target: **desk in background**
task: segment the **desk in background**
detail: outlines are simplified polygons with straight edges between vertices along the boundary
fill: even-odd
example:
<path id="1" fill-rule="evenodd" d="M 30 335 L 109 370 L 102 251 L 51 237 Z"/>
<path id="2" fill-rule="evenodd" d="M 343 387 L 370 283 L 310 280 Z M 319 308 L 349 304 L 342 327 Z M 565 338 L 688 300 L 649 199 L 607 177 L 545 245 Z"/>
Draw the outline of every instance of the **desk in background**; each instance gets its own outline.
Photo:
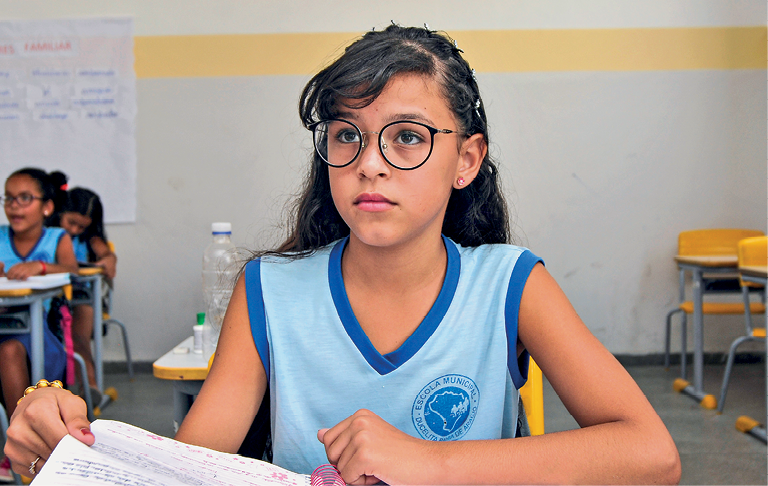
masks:
<path id="1" fill-rule="evenodd" d="M 44 377 L 44 339 L 45 313 L 43 302 L 62 293 L 63 287 L 69 284 L 69 274 L 53 274 L 45 277 L 33 277 L 28 280 L 30 287 L 18 288 L 26 282 L 14 282 L 13 288 L 0 288 L 0 307 L 25 306 L 29 307 L 29 326 L 25 329 L 0 329 L 0 334 L 20 334 L 29 333 L 31 345 L 30 353 L 31 373 L 31 382 L 35 383 Z M 32 286 L 38 287 L 33 289 Z"/>
<path id="2" fill-rule="evenodd" d="M 763 285 L 766 289 L 766 295 L 768 299 L 768 266 L 739 266 L 738 269 L 742 279 L 746 281 Z M 766 408 L 766 421 L 761 425 L 748 417 L 740 417 L 737 421 L 737 428 L 743 431 L 760 438 L 763 442 L 767 442 L 766 431 L 766 425 L 768 425 L 768 405 Z M 766 399 L 768 404 L 768 342 L 766 342 Z M 768 302 L 766 302 L 766 324 L 768 327 Z"/>
<path id="3" fill-rule="evenodd" d="M 153 363 L 153 375 L 158 378 L 173 381 L 174 421 L 174 430 L 177 431 L 179 426 L 188 412 L 195 397 L 199 392 L 208 373 L 208 359 L 201 353 L 193 353 L 194 338 L 190 336 Z M 176 350 L 189 349 L 187 353 L 180 353 Z"/>
<path id="4" fill-rule="evenodd" d="M 703 387 L 704 350 L 703 325 L 703 312 L 704 274 L 718 274 L 727 279 L 728 274 L 734 275 L 738 269 L 738 259 L 737 254 L 731 255 L 705 256 L 676 255 L 675 259 L 680 269 L 691 272 L 693 280 L 693 321 L 694 343 L 693 374 L 693 385 L 687 383 L 684 377 L 676 382 L 683 384 L 678 391 L 683 392 L 699 401 L 704 408 L 713 409 L 717 407 L 716 399 L 713 395 L 705 393 Z M 684 355 L 680 359 L 687 359 Z"/>

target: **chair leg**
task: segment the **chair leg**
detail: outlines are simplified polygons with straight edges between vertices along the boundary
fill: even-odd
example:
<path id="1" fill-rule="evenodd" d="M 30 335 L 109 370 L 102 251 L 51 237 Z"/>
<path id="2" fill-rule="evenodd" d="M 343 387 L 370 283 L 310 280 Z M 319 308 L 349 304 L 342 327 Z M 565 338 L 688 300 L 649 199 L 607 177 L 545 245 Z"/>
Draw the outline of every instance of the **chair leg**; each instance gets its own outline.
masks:
<path id="1" fill-rule="evenodd" d="M 722 383 L 720 397 L 718 401 L 718 413 L 722 413 L 723 410 L 728 387 L 737 348 L 744 342 L 758 340 L 762 338 L 756 338 L 752 336 L 743 336 L 734 340 L 730 348 Z"/>
<path id="2" fill-rule="evenodd" d="M 687 379 L 687 315 L 684 311 L 681 318 L 681 376 L 683 379 Z"/>
<path id="3" fill-rule="evenodd" d="M 123 323 L 115 319 L 110 318 L 110 319 L 104 321 L 104 325 L 113 324 L 120 327 L 122 335 L 126 357 L 127 369 L 129 377 L 132 380 L 134 376 L 133 370 L 132 361 L 126 327 Z"/>
<path id="4" fill-rule="evenodd" d="M 669 311 L 666 317 L 665 338 L 665 344 L 664 365 L 665 369 L 669 369 L 670 365 L 670 349 L 671 345 L 670 342 L 671 330 L 671 326 L 672 316 L 677 313 L 682 312 L 682 309 L 677 308 Z"/>
<path id="5" fill-rule="evenodd" d="M 7 440 L 7 431 L 9 424 L 7 414 L 2 404 L 0 404 L 0 427 L 4 441 Z M 15 472 L 11 471 L 14 478 L 14 484 L 22 484 L 20 476 Z"/>
<path id="6" fill-rule="evenodd" d="M 86 403 L 87 411 L 87 417 L 89 421 L 93 421 L 95 419 L 94 412 L 94 406 L 90 391 L 90 387 L 88 381 L 87 368 L 84 360 L 80 354 L 74 352 L 74 358 L 79 368 L 81 379 L 80 384 L 84 399 Z"/>

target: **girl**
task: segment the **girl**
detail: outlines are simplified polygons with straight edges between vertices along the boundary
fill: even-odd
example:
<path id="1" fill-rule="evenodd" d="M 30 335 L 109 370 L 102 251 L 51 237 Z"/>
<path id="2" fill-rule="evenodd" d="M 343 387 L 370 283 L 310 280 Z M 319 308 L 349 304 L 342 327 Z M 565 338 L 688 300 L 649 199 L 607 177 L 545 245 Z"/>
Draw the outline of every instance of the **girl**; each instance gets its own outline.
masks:
<path id="1" fill-rule="evenodd" d="M 72 239 L 75 255 L 79 263 L 92 262 L 103 269 L 104 276 L 110 281 L 115 277 L 117 258 L 108 245 L 103 222 L 103 209 L 99 196 L 88 189 L 76 187 L 67 192 L 61 208 L 49 222 L 53 226 L 59 226 L 67 231 Z M 93 330 L 93 307 L 89 305 L 76 305 L 73 310 L 73 323 L 72 328 L 74 351 L 80 354 L 85 360 L 89 383 L 95 403 L 99 403 L 98 395 L 100 395 L 96 382 L 94 366 L 90 343 Z"/>
<path id="2" fill-rule="evenodd" d="M 590 333 L 539 259 L 526 249 L 510 245 L 507 212 L 498 184 L 496 167 L 488 155 L 488 125 L 474 75 L 454 43 L 435 31 L 395 26 L 367 33 L 306 85 L 299 103 L 302 122 L 313 134 L 315 152 L 304 191 L 298 200 L 292 233 L 281 247 L 247 264 L 230 300 L 213 366 L 201 392 L 177 434 L 179 440 L 233 453 L 239 448 L 269 386 L 274 463 L 306 473 L 325 461 L 337 466 L 346 482 L 355 484 L 388 483 L 675 483 L 680 477 L 678 452 L 664 425 L 626 371 Z M 43 462 L 62 435 L 68 432 L 88 444 L 93 443 L 81 401 L 63 391 L 44 388 L 25 397 L 10 429 L 6 450 L 19 473 Z M 519 386 L 525 381 L 528 354 L 534 357 L 581 428 L 542 436 L 514 438 Z"/>
<path id="3" fill-rule="evenodd" d="M 3 200 L 5 212 L 9 225 L 0 227 L 0 274 L 15 280 L 24 280 L 31 276 L 49 273 L 76 272 L 77 266 L 71 240 L 63 229 L 45 227 L 43 221 L 54 212 L 54 201 L 60 188 L 66 181 L 65 176 L 59 172 L 48 174 L 37 168 L 24 168 L 15 172 L 6 180 Z M 27 361 L 31 346 L 29 334 L 14 335 L 0 335 L 0 383 L 4 405 L 9 415 L 15 411 L 17 400 L 21 397 L 30 380 Z M 45 373 L 53 380 L 62 378 L 66 361 L 66 357 L 62 343 L 57 339 L 48 327 L 44 325 Z"/>

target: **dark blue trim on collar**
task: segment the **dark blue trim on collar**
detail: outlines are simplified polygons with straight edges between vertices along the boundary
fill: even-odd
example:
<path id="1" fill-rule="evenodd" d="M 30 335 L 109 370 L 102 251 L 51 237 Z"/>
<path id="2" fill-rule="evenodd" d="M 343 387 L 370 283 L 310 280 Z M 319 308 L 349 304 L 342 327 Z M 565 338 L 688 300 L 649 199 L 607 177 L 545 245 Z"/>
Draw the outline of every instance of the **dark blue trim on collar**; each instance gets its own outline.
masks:
<path id="1" fill-rule="evenodd" d="M 520 305 L 523 290 L 532 269 L 538 262 L 543 264 L 543 260 L 528 250 L 524 250 L 519 256 L 512 272 L 508 287 L 505 305 L 505 322 L 507 338 L 508 358 L 508 369 L 513 382 L 518 389 L 522 387 L 527 380 L 529 357 L 529 352 L 525 349 L 518 358 L 517 353 L 518 329 L 518 321 Z"/>
<path id="2" fill-rule="evenodd" d="M 245 267 L 244 274 L 246 290 L 246 296 L 250 325 L 254 343 L 265 370 L 268 383 L 270 378 L 270 351 L 266 328 L 266 319 L 260 275 L 260 259 L 256 259 L 248 263 Z"/>
<path id="3" fill-rule="evenodd" d="M 329 284 L 333 300 L 340 319 L 349 337 L 372 368 L 382 375 L 387 374 L 406 362 L 418 352 L 439 326 L 453 299 L 458 284 L 460 272 L 460 254 L 454 243 L 443 236 L 447 254 L 447 269 L 442 288 L 435 302 L 428 313 L 413 334 L 396 350 L 385 355 L 381 355 L 372 344 L 364 332 L 355 316 L 348 299 L 341 272 L 341 259 L 348 237 L 338 242 L 331 251 L 328 270 L 329 276 Z"/>
<path id="4" fill-rule="evenodd" d="M 34 254 L 35 250 L 36 250 L 43 240 L 46 234 L 46 227 L 43 225 L 42 230 L 40 237 L 33 247 L 26 256 L 22 256 L 18 251 L 15 245 L 14 238 L 14 232 L 10 225 L 8 227 L 10 244 L 11 248 L 14 253 L 22 262 L 26 262 L 29 257 Z M 55 260 L 55 250 L 54 252 L 54 262 Z M 58 240 L 57 245 L 58 247 Z"/>

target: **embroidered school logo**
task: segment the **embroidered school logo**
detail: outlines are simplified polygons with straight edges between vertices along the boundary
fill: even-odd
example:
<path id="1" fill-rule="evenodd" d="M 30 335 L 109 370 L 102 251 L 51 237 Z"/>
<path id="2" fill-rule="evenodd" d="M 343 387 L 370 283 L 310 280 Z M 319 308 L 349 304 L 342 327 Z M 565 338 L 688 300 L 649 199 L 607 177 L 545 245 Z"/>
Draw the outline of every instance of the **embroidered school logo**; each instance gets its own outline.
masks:
<path id="1" fill-rule="evenodd" d="M 479 398 L 479 390 L 473 380 L 465 376 L 456 374 L 448 374 L 431 381 L 418 394 L 414 402 L 412 410 L 412 417 L 414 425 L 419 433 L 424 439 L 439 441 L 455 440 L 465 435 L 472 425 L 477 413 Z"/>

